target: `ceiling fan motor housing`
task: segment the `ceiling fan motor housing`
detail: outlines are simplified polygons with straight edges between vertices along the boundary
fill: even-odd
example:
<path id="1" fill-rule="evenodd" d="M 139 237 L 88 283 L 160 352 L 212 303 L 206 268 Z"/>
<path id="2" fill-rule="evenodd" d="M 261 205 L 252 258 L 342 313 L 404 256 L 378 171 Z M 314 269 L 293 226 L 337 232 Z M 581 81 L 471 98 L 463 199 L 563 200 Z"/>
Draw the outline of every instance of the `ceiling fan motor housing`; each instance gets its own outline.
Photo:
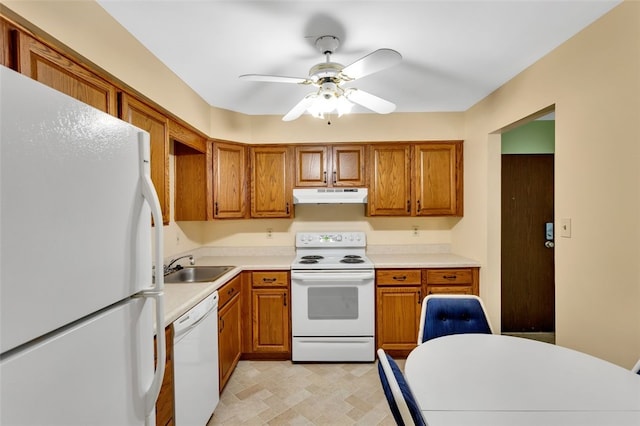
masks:
<path id="1" fill-rule="evenodd" d="M 337 37 L 329 35 L 325 35 L 317 38 L 315 44 L 322 54 L 333 54 L 339 46 L 340 41 Z"/>

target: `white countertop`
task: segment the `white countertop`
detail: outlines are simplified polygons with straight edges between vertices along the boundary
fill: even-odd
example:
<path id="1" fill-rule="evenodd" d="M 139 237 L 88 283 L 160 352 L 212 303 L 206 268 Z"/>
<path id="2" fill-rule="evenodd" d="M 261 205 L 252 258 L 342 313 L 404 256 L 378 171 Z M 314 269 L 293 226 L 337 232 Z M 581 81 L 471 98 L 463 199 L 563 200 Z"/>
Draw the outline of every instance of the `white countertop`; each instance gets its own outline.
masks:
<path id="1" fill-rule="evenodd" d="M 480 265 L 477 261 L 453 254 L 449 253 L 427 253 L 423 254 L 405 253 L 394 254 L 384 253 L 375 253 L 377 254 L 367 253 L 367 257 L 374 263 L 375 268 L 447 268 L 470 267 L 479 267 Z"/>
<path id="2" fill-rule="evenodd" d="M 196 266 L 219 266 L 228 265 L 236 267 L 215 281 L 206 283 L 172 284 L 165 284 L 165 326 L 169 325 L 199 302 L 244 270 L 289 270 L 296 254 L 257 255 L 253 253 L 249 255 L 237 254 L 239 250 L 231 250 L 232 255 L 227 256 L 221 255 L 207 255 L 200 257 L 196 256 Z M 476 267 L 480 266 L 478 262 L 464 257 L 449 253 L 385 253 L 378 250 L 374 253 L 366 252 L 376 268 L 437 268 Z M 395 252 L 400 250 L 391 249 Z"/>
<path id="3" fill-rule="evenodd" d="M 295 256 L 208 256 L 197 258 L 196 266 L 235 266 L 235 268 L 226 273 L 215 281 L 204 283 L 193 283 L 165 284 L 165 327 L 170 324 L 214 291 L 221 287 L 231 279 L 244 270 L 289 270 Z"/>

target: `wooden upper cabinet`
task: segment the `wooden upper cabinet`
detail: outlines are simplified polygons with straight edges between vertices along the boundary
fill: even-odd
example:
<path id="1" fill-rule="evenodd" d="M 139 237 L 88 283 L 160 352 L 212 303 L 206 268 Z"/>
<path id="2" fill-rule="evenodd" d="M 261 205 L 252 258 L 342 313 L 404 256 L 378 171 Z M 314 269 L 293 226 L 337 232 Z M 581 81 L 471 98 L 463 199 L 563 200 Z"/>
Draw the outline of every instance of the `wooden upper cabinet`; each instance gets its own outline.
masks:
<path id="1" fill-rule="evenodd" d="M 294 146 L 295 158 L 295 169 L 296 167 L 295 184 L 296 187 L 324 187 L 328 186 L 329 180 L 329 146 Z"/>
<path id="2" fill-rule="evenodd" d="M 312 146 L 294 146 L 296 171 L 295 182 L 295 187 L 352 187 L 365 186 L 365 145 L 316 145 Z"/>
<path id="3" fill-rule="evenodd" d="M 16 56 L 12 53 L 14 49 L 13 42 L 13 36 L 15 32 L 7 21 L 0 16 L 0 64 L 8 68 L 15 69 L 16 67 L 12 57 Z"/>
<path id="4" fill-rule="evenodd" d="M 23 32 L 15 30 L 11 33 L 17 45 L 16 50 L 17 54 L 16 63 L 17 71 L 29 77 L 109 114 L 117 116 L 117 94 L 116 87 L 92 72 L 58 52 L 52 49 Z"/>
<path id="5" fill-rule="evenodd" d="M 174 170 L 174 183 L 175 187 L 174 200 L 174 221 L 204 221 L 211 218 L 211 176 L 212 160 L 211 145 L 204 136 L 170 119 L 169 124 L 170 139 L 173 143 L 173 149 L 175 165 Z"/>
<path id="6" fill-rule="evenodd" d="M 416 144 L 414 148 L 414 168 L 413 177 L 414 189 L 413 193 L 414 206 L 414 215 L 419 216 L 462 216 L 463 212 L 462 203 L 463 199 L 462 188 L 463 184 L 462 173 L 462 141 Z"/>
<path id="7" fill-rule="evenodd" d="M 292 190 L 291 153 L 290 147 L 284 146 L 251 146 L 250 151 L 251 179 L 251 218 L 289 218 L 293 216 L 292 197 Z"/>
<path id="8" fill-rule="evenodd" d="M 222 218 L 242 218 L 246 217 L 248 212 L 247 205 L 247 186 L 248 174 L 246 146 L 235 144 L 216 142 L 213 145 L 213 216 L 215 219 Z"/>
<path id="9" fill-rule="evenodd" d="M 145 130 L 150 134 L 151 156 L 151 178 L 159 198 L 164 224 L 169 224 L 169 166 L 168 162 L 169 154 L 169 122 L 168 118 L 142 102 L 125 93 L 121 93 L 121 119 L 128 122 L 141 129 Z"/>
<path id="10" fill-rule="evenodd" d="M 375 144 L 369 146 L 369 178 L 368 215 L 399 216 L 409 216 L 411 212 L 410 153 L 410 144 Z"/>
<path id="11" fill-rule="evenodd" d="M 331 185 L 335 187 L 361 187 L 366 185 L 365 172 L 365 145 L 332 145 Z"/>

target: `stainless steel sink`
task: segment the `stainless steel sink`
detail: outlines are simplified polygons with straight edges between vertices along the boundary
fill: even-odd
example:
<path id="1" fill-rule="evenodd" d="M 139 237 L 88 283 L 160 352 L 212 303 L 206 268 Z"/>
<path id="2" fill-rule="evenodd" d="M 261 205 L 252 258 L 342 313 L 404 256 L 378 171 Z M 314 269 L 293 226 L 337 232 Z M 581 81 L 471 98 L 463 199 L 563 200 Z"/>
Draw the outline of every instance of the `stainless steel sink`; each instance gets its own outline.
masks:
<path id="1" fill-rule="evenodd" d="M 166 275 L 164 278 L 164 283 L 188 283 L 209 282 L 214 281 L 230 270 L 234 268 L 234 266 L 188 266 L 178 270 L 174 271 Z"/>

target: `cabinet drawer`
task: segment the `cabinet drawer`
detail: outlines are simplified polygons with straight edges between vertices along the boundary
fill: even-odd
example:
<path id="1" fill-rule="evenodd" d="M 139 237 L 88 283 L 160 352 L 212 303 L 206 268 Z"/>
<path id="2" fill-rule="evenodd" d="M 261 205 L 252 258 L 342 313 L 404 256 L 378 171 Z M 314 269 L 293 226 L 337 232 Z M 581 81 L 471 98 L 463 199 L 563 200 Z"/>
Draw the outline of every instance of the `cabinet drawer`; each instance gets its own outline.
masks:
<path id="1" fill-rule="evenodd" d="M 427 284 L 468 284 L 472 283 L 472 269 L 429 269 L 427 272 Z"/>
<path id="2" fill-rule="evenodd" d="M 455 285 L 451 286 L 445 285 L 427 285 L 427 295 L 434 294 L 456 294 L 473 295 L 473 289 L 471 285 Z"/>
<path id="3" fill-rule="evenodd" d="M 289 282 L 288 275 L 288 271 L 264 271 L 262 272 L 252 272 L 252 285 L 255 289 L 255 287 L 287 287 Z"/>
<path id="4" fill-rule="evenodd" d="M 409 285 L 413 284 L 417 285 L 421 285 L 421 270 L 417 269 L 399 269 L 395 270 L 376 270 L 376 283 L 379 285 Z"/>
<path id="5" fill-rule="evenodd" d="M 240 293 L 241 285 L 241 281 L 239 276 L 236 276 L 230 281 L 218 289 L 219 299 L 219 309 L 223 307 L 231 298 Z"/>

